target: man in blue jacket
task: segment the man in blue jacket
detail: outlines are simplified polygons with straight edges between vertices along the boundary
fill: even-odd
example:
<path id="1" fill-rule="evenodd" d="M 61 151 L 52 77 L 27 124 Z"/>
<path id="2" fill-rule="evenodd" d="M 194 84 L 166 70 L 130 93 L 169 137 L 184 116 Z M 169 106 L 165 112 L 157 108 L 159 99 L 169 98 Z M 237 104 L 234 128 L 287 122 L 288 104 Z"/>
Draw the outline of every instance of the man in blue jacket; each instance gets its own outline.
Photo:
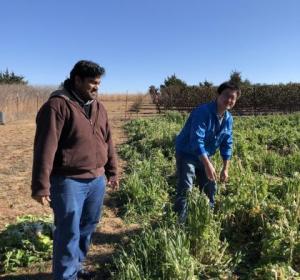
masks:
<path id="1" fill-rule="evenodd" d="M 219 148 L 223 161 L 223 167 L 220 173 L 220 181 L 225 182 L 228 178 L 229 163 L 232 155 L 232 150 L 233 140 L 232 135 L 233 119 L 228 110 L 232 109 L 241 93 L 239 87 L 231 82 L 224 82 L 217 89 L 218 95 L 217 99 L 213 102 L 201 105 L 193 110 L 188 119 L 184 127 L 176 138 L 176 154 L 177 176 L 177 185 L 175 207 L 175 211 L 178 213 L 180 222 L 184 222 L 186 218 L 186 200 L 187 192 L 191 190 L 194 183 L 195 179 L 201 190 L 203 190 L 209 199 L 211 207 L 214 207 L 214 199 L 217 188 L 216 182 L 218 177 L 214 166 L 210 159 Z"/>

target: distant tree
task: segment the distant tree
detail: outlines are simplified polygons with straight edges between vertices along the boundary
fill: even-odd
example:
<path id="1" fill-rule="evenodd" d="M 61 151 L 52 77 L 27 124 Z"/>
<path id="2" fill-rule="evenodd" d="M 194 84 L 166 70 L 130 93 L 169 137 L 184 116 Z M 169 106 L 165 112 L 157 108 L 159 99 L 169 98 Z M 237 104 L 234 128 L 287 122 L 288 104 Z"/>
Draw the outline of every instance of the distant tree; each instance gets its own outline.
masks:
<path id="1" fill-rule="evenodd" d="M 208 81 L 205 79 L 206 80 L 202 83 L 201 81 L 199 84 L 200 87 L 208 87 L 209 88 L 213 86 L 213 83 Z"/>
<path id="2" fill-rule="evenodd" d="M 230 77 L 230 81 L 238 85 L 241 85 L 242 81 L 241 72 L 239 72 L 235 70 L 231 72 Z"/>
<path id="3" fill-rule="evenodd" d="M 161 88 L 169 87 L 170 86 L 176 86 L 183 87 L 183 88 L 187 86 L 186 82 L 182 81 L 181 79 L 177 78 L 175 74 L 171 75 L 173 76 L 168 77 L 164 80 L 164 84 L 160 86 L 162 87 Z"/>
<path id="4" fill-rule="evenodd" d="M 158 88 L 157 88 L 153 85 L 152 84 L 149 88 L 148 92 L 150 95 L 152 99 L 153 103 L 157 103 L 159 98 L 160 93 L 159 92 Z"/>
<path id="5" fill-rule="evenodd" d="M 153 85 L 150 86 L 148 91 L 152 99 L 153 104 L 155 104 L 157 109 L 158 113 L 161 113 L 160 102 L 160 93 L 158 89 L 159 88 L 157 88 Z"/>
<path id="6" fill-rule="evenodd" d="M 251 82 L 247 79 L 243 80 L 241 74 L 242 73 L 236 70 L 235 70 L 233 71 L 232 71 L 230 75 L 230 79 L 229 80 L 234 83 L 240 86 L 251 86 Z"/>
<path id="7" fill-rule="evenodd" d="M 247 79 L 246 78 L 243 82 L 243 85 L 246 86 L 250 86 L 253 84 Z"/>
<path id="8" fill-rule="evenodd" d="M 27 84 L 28 82 L 24 80 L 24 76 L 17 75 L 13 72 L 9 72 L 9 71 L 7 68 L 5 72 L 0 72 L 0 84 Z"/>
<path id="9" fill-rule="evenodd" d="M 158 91 L 158 89 L 153 85 L 150 86 L 148 91 L 150 95 L 156 95 Z"/>

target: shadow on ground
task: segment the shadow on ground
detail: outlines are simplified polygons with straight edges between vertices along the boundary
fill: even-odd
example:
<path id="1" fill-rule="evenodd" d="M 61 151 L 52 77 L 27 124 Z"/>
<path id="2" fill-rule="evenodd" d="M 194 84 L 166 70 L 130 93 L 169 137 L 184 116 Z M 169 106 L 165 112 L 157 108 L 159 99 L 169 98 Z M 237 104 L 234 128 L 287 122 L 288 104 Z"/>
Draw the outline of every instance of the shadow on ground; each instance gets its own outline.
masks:
<path id="1" fill-rule="evenodd" d="M 14 275 L 0 276 L 0 279 L 3 280 L 52 280 L 52 274 L 48 273 L 38 273 L 40 274 L 30 275 Z M 96 280 L 109 280 L 110 278 L 110 274 L 108 270 L 97 273 L 97 276 L 93 279 Z"/>
<path id="2" fill-rule="evenodd" d="M 140 228 L 131 228 L 133 229 L 128 229 L 119 233 L 113 233 L 95 232 L 93 235 L 93 244 L 97 245 L 110 244 L 115 244 L 117 243 L 122 244 L 127 243 L 127 240 L 131 237 L 140 233 L 142 229 Z"/>
<path id="3" fill-rule="evenodd" d="M 52 280 L 52 275 L 49 273 L 37 273 L 39 274 L 29 275 L 12 275 L 0 276 L 0 279 L 3 280 Z"/>

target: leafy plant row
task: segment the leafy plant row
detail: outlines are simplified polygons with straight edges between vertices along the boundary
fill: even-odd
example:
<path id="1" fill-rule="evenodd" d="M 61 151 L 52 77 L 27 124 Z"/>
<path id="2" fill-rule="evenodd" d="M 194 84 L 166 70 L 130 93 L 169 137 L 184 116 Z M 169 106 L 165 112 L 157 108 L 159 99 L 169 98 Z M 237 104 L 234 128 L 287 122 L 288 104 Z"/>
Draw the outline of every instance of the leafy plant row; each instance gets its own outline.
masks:
<path id="1" fill-rule="evenodd" d="M 174 152 L 174 138 L 183 125 L 186 117 L 174 112 L 165 116 L 144 120 L 136 120 L 125 125 L 130 140 L 122 148 L 122 155 L 128 162 L 127 176 L 124 180 L 122 189 L 119 194 L 124 206 L 123 212 L 128 221 L 141 223 L 141 233 L 132 239 L 130 243 L 120 248 L 120 253 L 115 259 L 115 266 L 112 270 L 113 279 L 298 279 L 300 271 L 300 174 L 300 133 L 294 128 L 300 125 L 300 115 L 253 117 L 241 117 L 235 119 L 235 136 L 234 155 L 230 172 L 230 181 L 225 185 L 220 184 L 215 211 L 210 210 L 206 197 L 195 188 L 189 197 L 189 212 L 186 225 L 179 225 L 173 210 L 176 180 Z M 220 156 L 216 155 L 213 160 L 218 167 L 221 163 Z"/>
<path id="2" fill-rule="evenodd" d="M 39 262 L 51 259 L 52 251 L 52 219 L 49 217 L 37 217 L 30 215 L 17 218 L 17 222 L 14 224 L 7 225 L 5 229 L 0 233 L 0 272 L 5 272 L 14 271 L 19 267 L 26 267 L 33 263 Z"/>

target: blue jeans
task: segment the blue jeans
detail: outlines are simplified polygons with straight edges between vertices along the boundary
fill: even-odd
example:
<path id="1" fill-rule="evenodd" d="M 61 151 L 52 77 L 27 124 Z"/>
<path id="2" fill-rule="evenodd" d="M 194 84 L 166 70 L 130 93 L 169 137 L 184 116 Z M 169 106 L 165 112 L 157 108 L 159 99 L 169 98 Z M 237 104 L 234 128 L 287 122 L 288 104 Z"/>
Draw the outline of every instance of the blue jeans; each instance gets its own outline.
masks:
<path id="1" fill-rule="evenodd" d="M 195 160 L 185 157 L 184 155 L 176 154 L 177 180 L 176 193 L 175 206 L 175 210 L 178 214 L 179 218 L 179 222 L 183 223 L 186 219 L 187 213 L 187 192 L 191 191 L 194 183 L 199 186 L 200 190 L 204 192 L 210 200 L 210 205 L 213 209 L 215 201 L 215 194 L 217 189 L 217 185 L 215 181 L 209 180 L 206 175 L 205 170 L 203 163 L 199 160 Z"/>
<path id="2" fill-rule="evenodd" d="M 96 226 L 99 221 L 105 192 L 105 177 L 103 176 L 91 179 L 74 179 L 61 176 L 51 176 L 50 180 L 51 184 L 50 192 L 51 204 L 54 214 L 54 223 L 55 227 L 53 245 L 53 280 L 72 280 L 77 279 L 77 272 L 81 269 L 81 265 L 87 254 L 91 240 L 91 235 L 95 230 Z"/>

